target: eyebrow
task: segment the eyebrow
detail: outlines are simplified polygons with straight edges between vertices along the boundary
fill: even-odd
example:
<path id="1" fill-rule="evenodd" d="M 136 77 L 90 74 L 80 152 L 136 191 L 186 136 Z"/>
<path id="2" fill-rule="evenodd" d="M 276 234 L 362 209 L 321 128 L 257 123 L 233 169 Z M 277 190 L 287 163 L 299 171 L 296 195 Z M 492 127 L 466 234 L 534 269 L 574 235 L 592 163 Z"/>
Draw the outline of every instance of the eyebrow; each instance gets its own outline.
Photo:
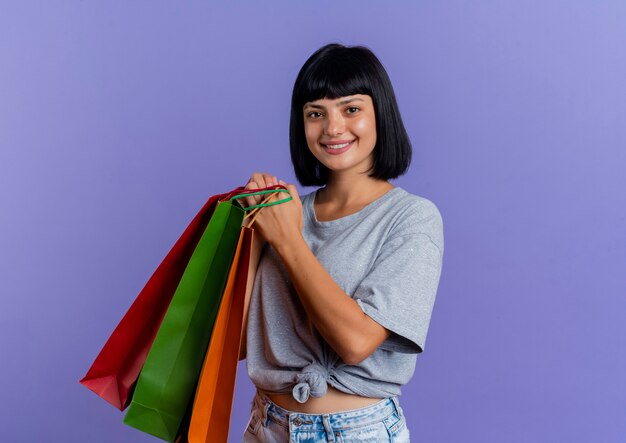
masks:
<path id="1" fill-rule="evenodd" d="M 348 104 L 355 101 L 359 101 L 364 102 L 364 100 L 360 98 L 356 97 L 352 98 L 349 98 L 341 101 L 336 104 L 336 106 L 342 106 L 346 104 Z M 304 104 L 304 108 L 311 107 L 309 108 L 321 109 L 325 109 L 325 106 L 315 104 L 308 102 Z"/>

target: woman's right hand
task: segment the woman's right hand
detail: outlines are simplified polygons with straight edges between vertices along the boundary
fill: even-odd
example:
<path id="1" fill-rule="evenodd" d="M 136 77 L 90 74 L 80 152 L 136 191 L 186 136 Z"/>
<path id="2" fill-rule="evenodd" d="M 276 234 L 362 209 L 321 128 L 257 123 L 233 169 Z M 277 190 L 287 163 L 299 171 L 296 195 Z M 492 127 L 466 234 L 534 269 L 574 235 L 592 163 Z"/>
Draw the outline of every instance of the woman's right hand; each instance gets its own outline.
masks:
<path id="1" fill-rule="evenodd" d="M 252 191 L 280 184 L 277 178 L 271 174 L 254 172 L 245 187 L 246 190 L 250 190 Z M 245 198 L 246 206 L 250 206 L 258 204 L 264 199 L 264 195 L 257 195 Z"/>

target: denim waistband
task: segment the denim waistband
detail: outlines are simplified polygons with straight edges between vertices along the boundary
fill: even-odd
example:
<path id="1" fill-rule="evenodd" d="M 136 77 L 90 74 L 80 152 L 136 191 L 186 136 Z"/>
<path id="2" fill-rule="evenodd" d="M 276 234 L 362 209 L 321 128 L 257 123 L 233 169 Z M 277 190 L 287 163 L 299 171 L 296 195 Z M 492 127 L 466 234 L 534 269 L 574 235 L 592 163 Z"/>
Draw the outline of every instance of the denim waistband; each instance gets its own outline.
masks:
<path id="1" fill-rule="evenodd" d="M 261 419 L 266 427 L 270 420 L 291 431 L 325 431 L 330 436 L 329 441 L 334 441 L 334 432 L 352 428 L 356 426 L 364 426 L 386 420 L 395 421 L 394 414 L 398 417 L 402 417 L 402 410 L 396 397 L 387 398 L 366 407 L 333 413 L 319 414 L 311 414 L 289 411 L 275 404 L 264 394 L 257 392 L 254 400 L 262 415 Z"/>

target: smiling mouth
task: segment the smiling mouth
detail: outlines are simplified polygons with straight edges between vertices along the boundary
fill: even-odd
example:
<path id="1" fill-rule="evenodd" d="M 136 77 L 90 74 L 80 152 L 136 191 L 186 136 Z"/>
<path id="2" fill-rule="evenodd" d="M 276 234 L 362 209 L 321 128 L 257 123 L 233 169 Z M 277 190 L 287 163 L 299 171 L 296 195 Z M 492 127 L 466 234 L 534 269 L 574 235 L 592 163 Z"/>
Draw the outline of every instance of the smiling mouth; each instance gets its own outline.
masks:
<path id="1" fill-rule="evenodd" d="M 324 148 L 332 150 L 339 150 L 344 148 L 350 145 L 354 140 L 352 141 L 343 143 L 335 144 L 324 144 L 320 143 Z"/>

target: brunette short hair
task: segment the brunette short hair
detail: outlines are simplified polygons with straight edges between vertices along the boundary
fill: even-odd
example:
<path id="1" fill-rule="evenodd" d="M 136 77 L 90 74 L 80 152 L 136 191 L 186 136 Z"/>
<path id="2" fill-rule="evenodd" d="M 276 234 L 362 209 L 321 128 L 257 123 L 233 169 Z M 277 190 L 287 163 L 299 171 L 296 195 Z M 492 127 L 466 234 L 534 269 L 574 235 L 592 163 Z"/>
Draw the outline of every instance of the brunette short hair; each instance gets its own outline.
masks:
<path id="1" fill-rule="evenodd" d="M 328 179 L 328 171 L 309 150 L 305 137 L 303 108 L 306 103 L 324 98 L 332 99 L 358 94 L 369 95 L 372 99 L 375 112 L 377 140 L 373 151 L 374 161 L 368 176 L 386 180 L 398 177 L 406 172 L 411 160 L 411 144 L 402 121 L 392 85 L 387 73 L 381 63 L 371 50 L 362 46 L 349 47 L 335 43 L 324 46 L 311 55 L 302 67 L 296 79 L 292 93 L 290 127 L 290 145 L 291 157 L 297 179 L 304 186 L 321 186 L 326 184 Z"/>

